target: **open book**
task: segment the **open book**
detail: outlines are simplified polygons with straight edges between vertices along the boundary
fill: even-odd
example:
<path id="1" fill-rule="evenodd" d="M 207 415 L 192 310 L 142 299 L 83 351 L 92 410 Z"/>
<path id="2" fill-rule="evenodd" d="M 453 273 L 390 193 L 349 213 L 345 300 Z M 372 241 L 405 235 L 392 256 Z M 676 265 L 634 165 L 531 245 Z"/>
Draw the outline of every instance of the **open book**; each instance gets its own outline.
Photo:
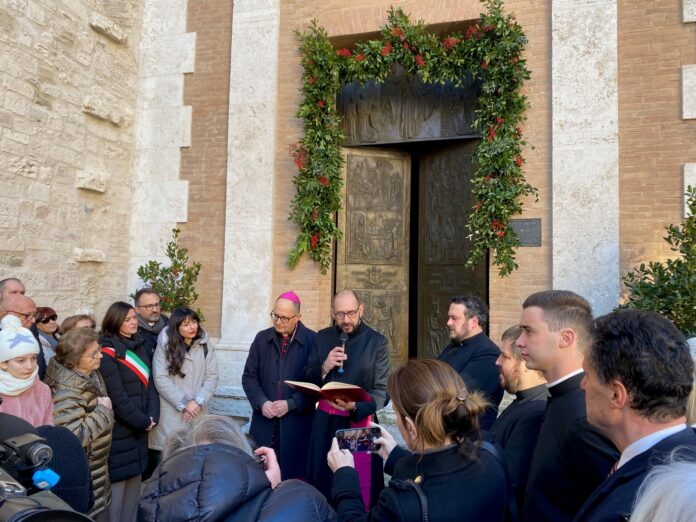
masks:
<path id="1" fill-rule="evenodd" d="M 333 402 L 338 399 L 348 402 L 373 401 L 364 389 L 358 386 L 339 382 L 329 382 L 320 388 L 313 383 L 285 380 L 284 383 L 294 389 L 318 399 L 325 399 Z"/>

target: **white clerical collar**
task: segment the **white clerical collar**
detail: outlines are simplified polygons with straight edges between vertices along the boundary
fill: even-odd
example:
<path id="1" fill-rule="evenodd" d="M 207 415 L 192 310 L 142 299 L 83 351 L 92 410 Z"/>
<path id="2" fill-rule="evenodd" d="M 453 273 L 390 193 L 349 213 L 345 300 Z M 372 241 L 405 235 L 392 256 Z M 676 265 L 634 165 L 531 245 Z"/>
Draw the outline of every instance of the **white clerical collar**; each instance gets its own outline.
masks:
<path id="1" fill-rule="evenodd" d="M 633 458 L 648 450 L 666 438 L 687 428 L 685 423 L 669 427 L 655 432 L 633 442 L 623 451 L 617 466 L 617 470 L 619 468 Z"/>
<path id="2" fill-rule="evenodd" d="M 583 372 L 582 368 L 579 369 L 569 373 L 557 380 L 551 383 L 547 383 L 547 388 L 550 388 L 567 380 Z"/>

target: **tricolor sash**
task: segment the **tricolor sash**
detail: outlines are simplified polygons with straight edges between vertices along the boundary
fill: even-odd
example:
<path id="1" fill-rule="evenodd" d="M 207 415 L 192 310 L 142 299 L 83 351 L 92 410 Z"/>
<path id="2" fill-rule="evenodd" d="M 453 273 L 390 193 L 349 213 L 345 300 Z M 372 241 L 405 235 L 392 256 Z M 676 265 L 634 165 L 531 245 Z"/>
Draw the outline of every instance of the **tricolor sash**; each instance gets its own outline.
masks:
<path id="1" fill-rule="evenodd" d="M 110 356 L 123 364 L 131 370 L 138 377 L 145 387 L 147 387 L 150 373 L 150 370 L 148 366 L 137 354 L 130 350 L 126 350 L 125 358 L 123 359 L 117 357 L 114 348 L 110 347 L 101 347 L 102 352 Z"/>

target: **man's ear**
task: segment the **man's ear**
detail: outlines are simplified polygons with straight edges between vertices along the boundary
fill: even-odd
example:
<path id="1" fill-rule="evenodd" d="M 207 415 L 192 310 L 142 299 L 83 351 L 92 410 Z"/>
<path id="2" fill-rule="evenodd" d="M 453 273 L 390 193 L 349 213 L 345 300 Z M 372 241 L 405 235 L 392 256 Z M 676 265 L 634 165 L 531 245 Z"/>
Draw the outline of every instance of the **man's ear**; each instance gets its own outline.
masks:
<path id="1" fill-rule="evenodd" d="M 577 340 L 577 334 L 573 329 L 569 328 L 563 328 L 559 333 L 558 343 L 560 348 L 566 348 L 571 346 L 575 344 Z"/>
<path id="2" fill-rule="evenodd" d="M 631 403 L 631 396 L 623 383 L 619 379 L 615 379 L 610 383 L 612 395 L 610 399 L 612 406 L 617 409 L 621 409 L 627 405 Z"/>

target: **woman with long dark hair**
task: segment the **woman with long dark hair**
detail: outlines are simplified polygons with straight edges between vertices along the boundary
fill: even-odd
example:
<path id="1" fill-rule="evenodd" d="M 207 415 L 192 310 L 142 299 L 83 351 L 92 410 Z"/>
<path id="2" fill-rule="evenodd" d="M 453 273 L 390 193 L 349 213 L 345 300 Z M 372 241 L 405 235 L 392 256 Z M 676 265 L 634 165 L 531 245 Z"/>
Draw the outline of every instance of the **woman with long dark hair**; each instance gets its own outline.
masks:
<path id="1" fill-rule="evenodd" d="M 379 452 L 385 461 L 385 472 L 393 477 L 388 487 L 381 492 L 378 503 L 369 513 L 365 512 L 357 473 L 353 466 L 353 455 L 347 450 L 340 450 L 335 439 L 328 455 L 329 466 L 334 472 L 333 499 L 340 521 L 414 521 L 429 520 L 443 522 L 467 520 L 486 521 L 503 521 L 509 501 L 504 462 L 493 447 L 481 442 L 479 418 L 488 405 L 483 396 L 476 392 L 469 392 L 459 374 L 447 364 L 433 359 L 412 360 L 391 374 L 388 383 L 388 392 L 393 402 L 398 428 L 410 450 L 397 446 L 393 437 L 383 428 L 377 441 L 381 446 Z"/>
<path id="2" fill-rule="evenodd" d="M 199 414 L 205 413 L 218 383 L 218 369 L 215 352 L 204 329 L 200 325 L 200 317 L 191 308 L 178 308 L 172 312 L 168 324 L 159 335 L 153 363 L 154 379 L 160 395 L 160 422 L 150 435 L 150 449 L 157 451 L 161 451 L 168 436 L 175 430 L 183 427 Z"/>
<path id="3" fill-rule="evenodd" d="M 130 522 L 136 520 L 142 473 L 146 470 L 148 463 L 148 433 L 157 424 L 159 417 L 159 398 L 151 376 L 151 363 L 145 341 L 137 331 L 138 324 L 135 309 L 125 302 L 115 302 L 108 309 L 102 322 L 99 342 L 104 355 L 99 371 L 104 379 L 108 395 L 112 402 L 115 419 L 108 462 L 109 474 L 112 485 L 112 500 L 109 510 L 109 520 L 113 522 Z"/>

